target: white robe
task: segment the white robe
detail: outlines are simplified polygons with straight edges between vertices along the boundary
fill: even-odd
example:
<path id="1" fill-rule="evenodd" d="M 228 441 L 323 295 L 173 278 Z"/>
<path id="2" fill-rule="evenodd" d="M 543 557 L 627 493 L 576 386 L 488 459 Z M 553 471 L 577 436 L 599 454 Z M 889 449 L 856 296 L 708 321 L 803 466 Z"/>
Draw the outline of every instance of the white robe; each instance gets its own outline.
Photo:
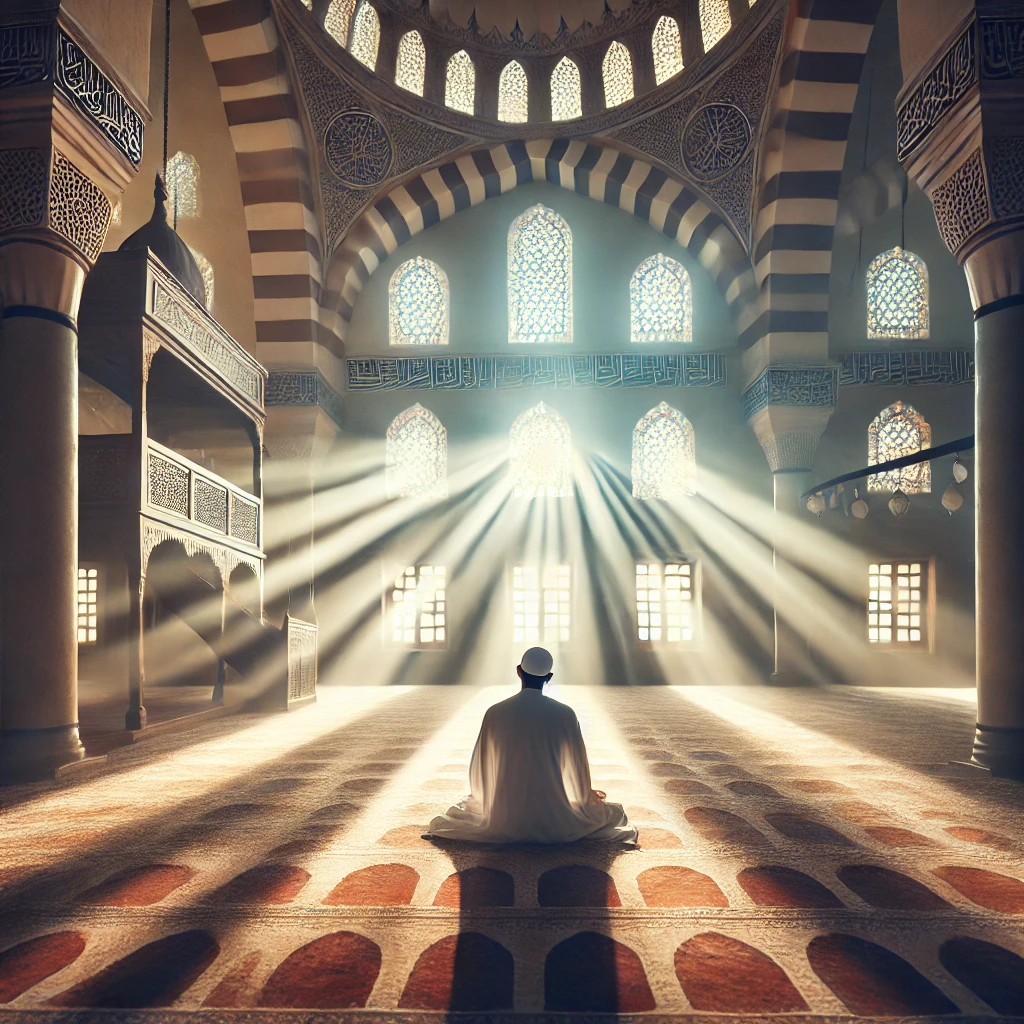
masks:
<path id="1" fill-rule="evenodd" d="M 602 801 L 592 791 L 588 755 L 574 710 L 534 689 L 526 689 L 486 710 L 470 765 L 470 796 L 432 820 L 427 831 L 436 837 L 490 843 L 567 843 L 586 838 L 633 844 L 638 836 L 621 805 Z"/>

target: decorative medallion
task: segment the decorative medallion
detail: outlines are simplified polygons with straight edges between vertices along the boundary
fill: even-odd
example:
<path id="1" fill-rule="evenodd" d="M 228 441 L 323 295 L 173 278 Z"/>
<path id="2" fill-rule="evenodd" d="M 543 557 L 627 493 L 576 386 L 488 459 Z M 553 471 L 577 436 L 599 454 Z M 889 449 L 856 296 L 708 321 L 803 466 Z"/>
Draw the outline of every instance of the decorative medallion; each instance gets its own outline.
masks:
<path id="1" fill-rule="evenodd" d="M 328 166 L 335 176 L 347 185 L 358 188 L 374 187 L 386 178 L 393 161 L 392 145 L 384 126 L 372 113 L 357 109 L 349 109 L 337 114 L 326 127 L 323 144 L 324 154 Z"/>
<path id="2" fill-rule="evenodd" d="M 682 158 L 688 170 L 697 180 L 710 181 L 726 176 L 741 162 L 751 144 L 752 132 L 748 119 L 739 107 L 729 103 L 711 103 L 698 108 L 689 118 L 683 129 L 681 143 Z"/>

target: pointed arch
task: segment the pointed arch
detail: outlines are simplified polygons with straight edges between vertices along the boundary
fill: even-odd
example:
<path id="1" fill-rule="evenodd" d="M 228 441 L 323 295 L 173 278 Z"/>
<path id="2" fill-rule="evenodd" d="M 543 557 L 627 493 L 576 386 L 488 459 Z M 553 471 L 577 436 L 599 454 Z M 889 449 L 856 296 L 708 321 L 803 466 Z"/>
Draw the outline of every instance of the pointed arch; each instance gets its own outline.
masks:
<path id="1" fill-rule="evenodd" d="M 507 244 L 509 331 L 509 343 L 571 343 L 573 334 L 572 279 L 572 237 L 570 228 L 564 219 L 550 208 L 537 204 L 527 210 L 513 221 L 509 231 Z"/>
<path id="2" fill-rule="evenodd" d="M 389 285 L 389 344 L 394 345 L 447 345 L 449 340 L 449 323 L 450 311 L 448 276 L 442 268 L 430 260 L 418 256 L 403 263 L 395 270 Z"/>
<path id="3" fill-rule="evenodd" d="M 552 118 L 554 122 L 582 117 L 581 78 L 579 68 L 570 57 L 564 56 L 553 70 L 550 78 Z"/>
<path id="4" fill-rule="evenodd" d="M 709 52 L 725 35 L 731 27 L 731 18 L 729 8 L 729 0 L 699 0 L 699 15 L 703 42 L 705 53 Z"/>
<path id="5" fill-rule="evenodd" d="M 631 342 L 692 342 L 692 289 L 689 275 L 683 264 L 661 253 L 642 260 L 630 280 Z"/>
<path id="6" fill-rule="evenodd" d="M 433 413 L 417 403 L 397 415 L 387 429 L 385 461 L 387 494 L 389 498 L 444 498 L 448 497 L 447 480 L 447 431 Z"/>
<path id="7" fill-rule="evenodd" d="M 680 32 L 677 19 L 664 14 L 658 21 L 652 35 L 652 50 L 656 83 L 660 85 L 683 69 L 684 65 Z"/>
<path id="8" fill-rule="evenodd" d="M 867 315 L 867 337 L 875 339 L 924 339 L 929 337 L 930 325 L 928 270 L 924 261 L 915 254 L 898 246 L 876 256 L 871 262 L 866 273 Z"/>
<path id="9" fill-rule="evenodd" d="M 353 20 L 349 50 L 352 55 L 371 71 L 375 70 L 380 40 L 380 23 L 377 11 L 368 0 L 360 0 Z"/>
<path id="10" fill-rule="evenodd" d="M 399 41 L 397 56 L 395 84 L 419 96 L 423 96 L 426 60 L 425 47 L 420 33 L 414 29 L 403 35 Z"/>
<path id="11" fill-rule="evenodd" d="M 631 100 L 634 94 L 633 72 L 631 55 L 626 46 L 615 39 L 608 48 L 602 62 L 602 74 L 606 107 L 611 108 Z"/>
<path id="12" fill-rule="evenodd" d="M 528 119 L 528 84 L 525 71 L 518 61 L 512 60 L 503 68 L 499 79 L 498 98 L 498 120 L 511 123 L 525 123 Z"/>
<path id="13" fill-rule="evenodd" d="M 356 0 L 332 0 L 325 16 L 324 27 L 340 46 L 347 48 L 354 14 L 356 6 Z"/>
<path id="14" fill-rule="evenodd" d="M 633 497 L 645 500 L 657 499 L 668 500 L 696 494 L 695 436 L 691 423 L 683 414 L 663 401 L 640 419 L 634 427 L 632 449 L 632 475 Z"/>
<path id="15" fill-rule="evenodd" d="M 179 220 L 197 218 L 201 216 L 200 165 L 192 154 L 178 150 L 168 161 L 166 169 L 167 207 L 173 223 Z"/>
<path id="16" fill-rule="evenodd" d="M 908 404 L 896 401 L 879 413 L 868 428 L 868 465 L 874 465 L 931 448 L 931 429 L 921 413 Z M 869 492 L 891 492 L 899 488 L 907 494 L 931 493 L 931 462 L 922 463 L 868 476 L 868 488 Z"/>
<path id="17" fill-rule="evenodd" d="M 541 403 L 523 412 L 513 423 L 509 437 L 509 460 L 513 495 L 530 498 L 545 497 L 571 497 L 573 492 L 571 432 L 567 422 L 561 414 Z"/>
<path id="18" fill-rule="evenodd" d="M 446 69 L 445 104 L 450 108 L 472 115 L 475 109 L 476 70 L 472 59 L 465 49 L 458 51 L 449 58 Z"/>

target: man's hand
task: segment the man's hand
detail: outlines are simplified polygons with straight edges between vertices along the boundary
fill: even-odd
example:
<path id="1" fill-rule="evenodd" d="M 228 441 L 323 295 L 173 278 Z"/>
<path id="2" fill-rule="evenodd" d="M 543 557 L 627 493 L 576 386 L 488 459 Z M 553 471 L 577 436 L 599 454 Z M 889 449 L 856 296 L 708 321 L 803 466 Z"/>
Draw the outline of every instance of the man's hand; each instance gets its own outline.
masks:
<path id="1" fill-rule="evenodd" d="M 592 796 L 601 802 L 605 802 L 607 794 L 603 791 L 597 790 L 592 790 Z"/>

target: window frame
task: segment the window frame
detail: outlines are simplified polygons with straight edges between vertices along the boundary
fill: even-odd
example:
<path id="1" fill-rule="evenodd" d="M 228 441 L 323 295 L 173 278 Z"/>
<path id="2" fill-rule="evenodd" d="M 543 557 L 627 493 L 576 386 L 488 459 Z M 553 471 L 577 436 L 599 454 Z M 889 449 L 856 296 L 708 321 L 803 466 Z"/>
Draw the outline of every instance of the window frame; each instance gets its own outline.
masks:
<path id="1" fill-rule="evenodd" d="M 416 651 L 424 653 L 443 652 L 449 650 L 451 633 L 450 614 L 450 578 L 447 566 L 439 566 L 438 562 L 416 559 L 410 563 L 392 559 L 381 559 L 381 646 L 394 650 Z M 392 616 L 398 602 L 393 599 L 398 589 L 395 584 L 399 578 L 408 578 L 410 568 L 415 569 L 415 577 L 418 585 L 422 576 L 421 570 L 427 567 L 444 570 L 444 595 L 442 603 L 435 599 L 434 604 L 444 603 L 444 611 L 422 612 L 420 600 L 415 601 L 417 621 L 424 614 L 443 614 L 445 635 L 442 641 L 424 641 L 421 637 L 422 625 L 419 620 L 415 625 L 416 639 L 411 642 L 395 639 L 393 633 Z M 418 593 L 421 587 L 401 588 L 403 593 Z"/>
<path id="2" fill-rule="evenodd" d="M 508 638 L 513 645 L 524 645 L 523 650 L 533 646 L 543 646 L 555 653 L 568 651 L 574 649 L 577 629 L 577 572 L 571 559 L 567 557 L 529 559 L 518 557 L 506 564 Z M 568 604 L 568 639 L 549 639 L 545 636 L 544 613 L 544 590 L 544 578 L 545 568 L 568 568 L 569 589 Z M 538 593 L 539 611 L 538 637 L 534 640 L 516 638 L 516 569 L 536 568 L 538 576 Z M 562 627 L 560 622 L 558 628 L 560 632 Z M 527 629 L 524 622 L 522 629 Z M 562 615 L 561 609 L 557 614 Z"/>
<path id="3" fill-rule="evenodd" d="M 911 557 L 900 556 L 896 557 L 874 555 L 866 562 L 864 601 L 864 638 L 870 650 L 885 654 L 900 653 L 935 654 L 935 624 L 936 602 L 935 556 Z M 922 604 L 921 619 L 922 639 L 918 641 L 878 640 L 872 641 L 869 637 L 871 608 L 870 568 L 874 565 L 882 566 L 887 564 L 893 566 L 892 579 L 898 578 L 897 566 L 918 564 L 922 567 L 925 577 L 921 600 Z M 895 607 L 899 601 L 893 600 L 890 614 L 895 618 L 898 613 Z M 895 621 L 890 626 L 895 637 L 898 626 Z M 875 628 L 886 628 L 876 624 Z M 884 614 L 879 608 L 877 614 Z M 898 589 L 894 586 L 893 593 Z"/>
<path id="4" fill-rule="evenodd" d="M 634 642 L 639 649 L 654 651 L 700 651 L 703 647 L 703 604 L 702 599 L 703 583 L 702 560 L 696 557 L 679 554 L 633 554 L 633 611 L 632 618 Z M 640 565 L 650 566 L 656 562 L 661 568 L 661 594 L 663 599 L 666 592 L 665 581 L 667 576 L 664 570 L 671 565 L 688 565 L 690 578 L 692 637 L 688 640 L 671 641 L 665 637 L 654 640 L 641 638 L 638 579 L 641 574 L 637 571 Z M 661 603 L 663 617 L 667 603 L 662 599 Z M 668 626 L 666 622 L 662 628 L 667 631 Z"/>
<path id="5" fill-rule="evenodd" d="M 105 567 L 103 563 L 90 561 L 79 561 L 76 570 L 76 641 L 79 649 L 95 649 L 103 645 L 105 639 L 102 609 L 105 603 Z M 84 614 L 88 617 L 88 612 L 81 612 L 82 602 L 78 599 L 81 593 L 96 593 L 96 599 L 94 603 L 96 623 L 95 627 L 79 625 L 78 619 Z M 83 572 L 95 572 L 97 584 L 95 590 L 83 590 L 79 588 L 79 580 L 90 578 L 81 576 Z M 93 627 L 97 633 L 94 639 L 80 639 L 78 631 L 83 628 L 87 631 Z"/>

